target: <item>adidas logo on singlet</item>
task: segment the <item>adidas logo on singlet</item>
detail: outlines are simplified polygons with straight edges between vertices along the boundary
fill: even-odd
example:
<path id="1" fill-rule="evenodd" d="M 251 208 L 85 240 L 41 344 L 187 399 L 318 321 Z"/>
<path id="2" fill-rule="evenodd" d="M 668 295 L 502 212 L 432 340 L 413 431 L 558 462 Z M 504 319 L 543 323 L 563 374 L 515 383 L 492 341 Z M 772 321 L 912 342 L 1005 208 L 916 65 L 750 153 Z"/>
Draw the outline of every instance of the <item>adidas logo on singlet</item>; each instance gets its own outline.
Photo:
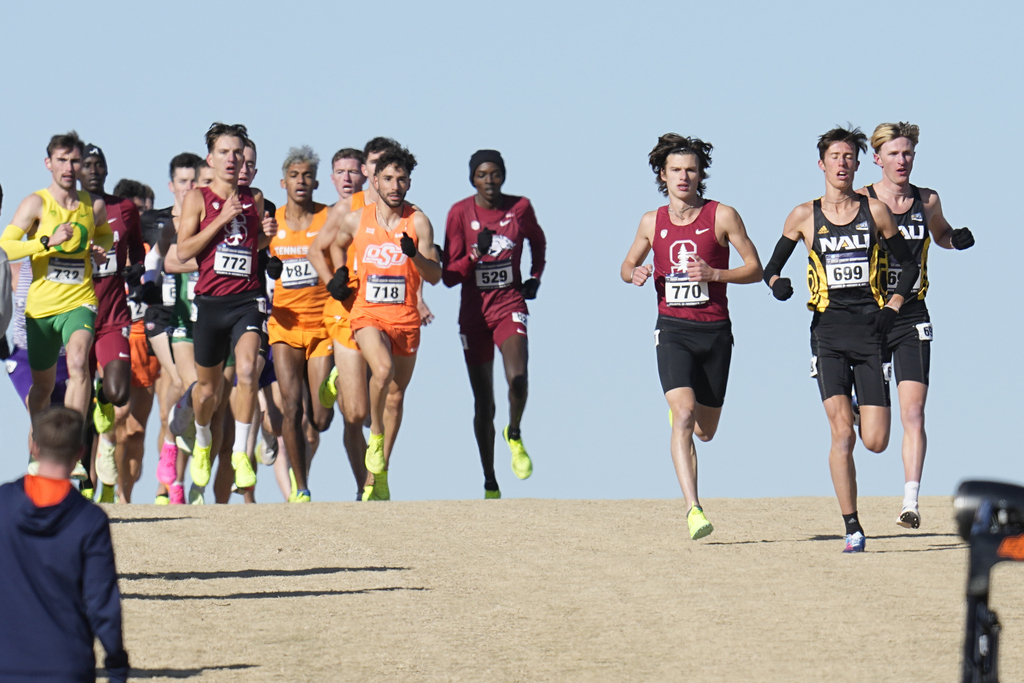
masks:
<path id="1" fill-rule="evenodd" d="M 818 234 L 829 234 L 829 229 L 825 226 L 819 227 Z"/>

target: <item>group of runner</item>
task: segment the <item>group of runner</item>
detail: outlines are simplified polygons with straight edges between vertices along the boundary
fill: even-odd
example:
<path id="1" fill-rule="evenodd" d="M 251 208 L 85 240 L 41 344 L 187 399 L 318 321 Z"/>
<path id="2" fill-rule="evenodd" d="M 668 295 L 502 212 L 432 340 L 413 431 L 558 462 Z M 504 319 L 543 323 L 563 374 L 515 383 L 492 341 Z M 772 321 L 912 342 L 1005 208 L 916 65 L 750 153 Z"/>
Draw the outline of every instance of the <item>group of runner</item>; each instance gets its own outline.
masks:
<path id="1" fill-rule="evenodd" d="M 16 276 L 14 335 L 0 344 L 9 373 L 31 416 L 58 402 L 87 416 L 92 451 L 74 471 L 84 495 L 105 502 L 129 502 L 141 473 L 146 425 L 156 397 L 160 409 L 157 504 L 206 504 L 212 479 L 213 500 L 226 503 L 234 490 L 253 503 L 258 462 L 274 467 L 279 487 L 290 502 L 310 502 L 309 471 L 323 432 L 330 428 L 336 401 L 344 418 L 344 442 L 357 487 L 356 500 L 390 500 L 388 473 L 420 342 L 420 328 L 434 319 L 423 297 L 423 281 L 462 287 L 461 337 L 477 408 L 474 422 L 484 473 L 484 498 L 501 498 L 493 463 L 495 409 L 491 376 L 494 346 L 501 348 L 509 384 L 509 422 L 503 433 L 517 478 L 529 478 L 533 468 L 519 432 L 527 394 L 527 300 L 536 296 L 544 266 L 545 239 L 528 199 L 502 194 L 505 166 L 497 150 L 480 150 L 470 160 L 470 179 L 477 193 L 454 206 L 447 219 L 447 250 L 438 247 L 430 219 L 406 199 L 416 158 L 396 141 L 378 136 L 359 149 L 343 148 L 332 158 L 331 179 L 340 197 L 332 207 L 314 201 L 320 159 L 310 147 L 292 148 L 281 167 L 286 206 L 276 207 L 251 185 L 256 176 L 256 147 L 244 126 L 214 123 L 206 133 L 206 157 L 184 152 L 170 160 L 171 208 L 152 210 L 153 191 L 138 181 L 121 180 L 114 195 L 104 192 L 108 165 L 103 151 L 72 133 L 52 137 L 46 153 L 51 184 L 22 201 L 0 241 Z M 519 273 L 524 239 L 530 242 L 533 264 L 526 282 Z"/>
<path id="2" fill-rule="evenodd" d="M 928 248 L 933 242 L 943 248 L 963 250 L 975 244 L 969 228 L 953 229 L 944 217 L 937 192 L 910 183 L 919 131 L 918 126 L 903 122 L 877 125 L 870 140 L 883 179 L 857 190 L 854 180 L 861 153 L 867 153 L 868 137 L 858 129 L 835 128 L 818 137 L 819 167 L 825 179 L 825 195 L 796 207 L 788 217 L 771 259 L 764 268 L 736 210 L 704 197 L 713 146 L 698 139 L 669 134 L 662 136 L 648 157 L 660 190 L 670 199 L 668 205 L 645 214 L 619 274 L 624 281 L 642 287 L 653 275 L 658 303 L 655 343 L 659 373 L 670 411 L 672 459 L 688 509 L 688 529 L 694 540 L 713 532 L 697 496 L 697 457 L 693 436 L 707 443 L 716 433 L 724 402 L 733 342 L 726 293 L 726 283 L 747 284 L 762 279 L 777 300 L 786 301 L 794 292 L 790 278 L 782 277 L 782 268 L 800 241 L 808 250 L 807 277 L 811 312 L 811 376 L 816 379 L 832 434 L 829 464 L 845 527 L 844 553 L 865 550 L 865 533 L 858 519 L 856 474 L 853 455 L 858 429 L 864 446 L 875 453 L 887 449 L 890 430 L 890 377 L 894 367 L 904 431 L 902 451 L 905 474 L 904 500 L 896 522 L 907 529 L 920 527 L 918 497 L 925 453 L 924 406 L 928 390 L 932 328 L 926 304 Z M 744 263 L 730 269 L 730 244 Z M 653 266 L 643 262 L 653 250 Z"/>
<path id="3" fill-rule="evenodd" d="M 388 472 L 420 341 L 420 328 L 434 318 L 423 298 L 423 282 L 461 287 L 460 334 L 475 404 L 473 427 L 483 467 L 485 498 L 501 498 L 494 466 L 494 347 L 500 349 L 508 387 L 509 418 L 503 433 L 517 478 L 528 478 L 534 466 L 522 442 L 521 422 L 528 394 L 527 301 L 538 294 L 547 243 L 528 199 L 502 193 L 507 170 L 500 152 L 481 149 L 470 158 L 469 176 L 476 193 L 450 208 L 443 251 L 427 216 L 406 198 L 417 159 L 393 139 L 376 137 L 361 149 L 343 148 L 332 159 L 331 178 L 340 198 L 331 207 L 314 201 L 320 158 L 308 147 L 292 148 L 281 167 L 287 204 L 277 209 L 254 187 L 257 151 L 244 126 L 214 123 L 206 134 L 207 155 L 179 154 L 169 164 L 174 206 L 152 211 L 152 191 L 140 182 L 122 181 L 112 196 L 104 191 L 107 167 L 103 151 L 70 134 L 54 136 L 46 151 L 52 184 L 22 201 L 0 242 L 18 274 L 18 308 L 8 370 L 32 415 L 56 401 L 93 417 L 96 456 L 77 471 L 87 496 L 99 478 L 102 500 L 130 500 L 141 471 L 145 427 L 156 395 L 161 415 L 158 503 L 184 504 L 186 469 L 191 473 L 190 503 L 202 503 L 219 457 L 214 499 L 225 503 L 234 488 L 252 502 L 258 461 L 271 466 L 288 501 L 309 502 L 309 466 L 338 403 L 358 500 L 389 500 Z M 733 343 L 726 285 L 763 281 L 780 302 L 794 295 L 782 269 L 800 240 L 807 249 L 812 368 L 832 431 L 829 464 L 846 531 L 844 553 L 864 550 L 853 455 L 857 429 L 866 448 L 881 453 L 890 440 L 890 369 L 895 369 L 904 433 L 905 493 L 897 524 L 919 528 L 918 496 L 925 452 L 924 409 L 928 384 L 932 328 L 926 304 L 928 246 L 965 250 L 975 242 L 969 229 L 949 226 L 936 192 L 910 184 L 919 128 L 904 122 L 879 124 L 869 141 L 883 179 L 856 190 L 854 176 L 869 139 L 858 129 L 835 128 L 820 136 L 817 144 L 826 193 L 793 209 L 765 268 L 735 209 L 704 197 L 713 147 L 698 138 L 662 135 L 648 158 L 668 205 L 645 214 L 621 269 L 622 279 L 639 287 L 654 278 L 658 307 L 655 342 L 659 375 L 670 410 L 672 459 L 687 507 L 689 534 L 696 540 L 714 531 L 698 499 L 695 439 L 713 440 L 724 403 Z M 530 242 L 532 265 L 524 281 L 520 263 L 525 242 Z M 743 263 L 730 268 L 730 244 Z"/>

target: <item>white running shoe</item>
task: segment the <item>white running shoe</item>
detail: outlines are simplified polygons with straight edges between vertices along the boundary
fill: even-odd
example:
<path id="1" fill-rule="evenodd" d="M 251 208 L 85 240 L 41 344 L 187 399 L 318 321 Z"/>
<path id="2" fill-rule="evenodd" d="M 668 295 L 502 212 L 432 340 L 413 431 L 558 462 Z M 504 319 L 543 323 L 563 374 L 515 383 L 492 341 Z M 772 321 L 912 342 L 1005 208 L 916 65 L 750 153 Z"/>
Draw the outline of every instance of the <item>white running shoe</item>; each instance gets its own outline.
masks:
<path id="1" fill-rule="evenodd" d="M 919 504 L 915 503 L 911 505 L 904 505 L 897 521 L 898 525 L 905 528 L 917 529 L 920 525 L 920 515 L 918 505 Z"/>
<path id="2" fill-rule="evenodd" d="M 104 436 L 100 436 L 97 452 L 96 467 L 96 472 L 98 477 L 103 484 L 108 487 L 113 487 L 117 484 L 118 473 L 115 458 L 115 444 L 107 440 Z"/>

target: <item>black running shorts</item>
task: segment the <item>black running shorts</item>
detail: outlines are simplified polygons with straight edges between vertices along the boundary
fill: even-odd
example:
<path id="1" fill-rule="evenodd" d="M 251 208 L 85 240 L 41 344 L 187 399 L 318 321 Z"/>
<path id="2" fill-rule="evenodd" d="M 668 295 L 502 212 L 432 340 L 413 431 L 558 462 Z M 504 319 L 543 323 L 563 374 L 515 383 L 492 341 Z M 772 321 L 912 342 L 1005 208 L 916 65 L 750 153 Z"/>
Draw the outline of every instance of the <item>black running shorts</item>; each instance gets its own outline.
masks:
<path id="1" fill-rule="evenodd" d="M 890 407 L 889 383 L 890 364 L 885 361 L 886 353 L 881 339 L 874 334 L 872 326 L 866 323 L 850 324 L 818 324 L 811 331 L 812 368 L 811 374 L 817 381 L 822 401 L 837 395 L 850 396 L 855 385 L 859 405 Z"/>
<path id="2" fill-rule="evenodd" d="M 226 361 L 240 338 L 245 332 L 257 332 L 261 339 L 261 353 L 265 353 L 268 344 L 267 325 L 267 298 L 259 291 L 219 296 L 196 295 L 197 317 L 193 327 L 193 340 L 196 365 L 208 368 L 214 367 Z"/>
<path id="3" fill-rule="evenodd" d="M 667 316 L 659 316 L 655 332 L 657 360 L 662 387 L 665 393 L 677 388 L 687 387 L 694 391 L 697 403 L 706 407 L 719 408 L 723 406 L 727 386 L 733 343 L 730 321 L 712 322 L 700 322 L 678 319 Z"/>
<path id="4" fill-rule="evenodd" d="M 913 381 L 928 385 L 930 368 L 930 346 L 932 339 L 932 327 L 927 309 L 920 301 L 921 306 L 905 304 L 893 328 L 887 338 L 887 349 L 892 360 L 896 382 Z"/>

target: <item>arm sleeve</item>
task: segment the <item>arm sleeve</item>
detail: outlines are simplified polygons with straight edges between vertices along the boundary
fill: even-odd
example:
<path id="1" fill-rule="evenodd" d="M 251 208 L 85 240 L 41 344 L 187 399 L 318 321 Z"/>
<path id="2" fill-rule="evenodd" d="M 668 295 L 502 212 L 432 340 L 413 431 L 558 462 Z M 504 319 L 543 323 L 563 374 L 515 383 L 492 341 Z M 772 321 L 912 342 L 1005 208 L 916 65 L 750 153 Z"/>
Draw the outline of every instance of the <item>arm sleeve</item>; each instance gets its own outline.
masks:
<path id="1" fill-rule="evenodd" d="M 764 268 L 763 273 L 763 279 L 765 283 L 770 285 L 771 278 L 775 276 L 780 276 L 782 270 L 796 246 L 798 242 L 790 239 L 782 235 L 777 243 L 771 258 Z"/>
<path id="2" fill-rule="evenodd" d="M 459 213 L 454 208 L 449 212 L 446 223 L 446 234 L 443 261 L 442 280 L 447 287 L 453 287 L 464 282 L 473 268 L 467 249 L 464 231 Z"/>
<path id="3" fill-rule="evenodd" d="M 93 632 L 102 644 L 106 653 L 105 667 L 110 673 L 111 682 L 127 680 L 128 671 L 128 656 L 123 646 L 121 604 L 109 524 L 105 515 L 86 543 L 82 581 L 83 594 L 89 622 Z"/>
<path id="4" fill-rule="evenodd" d="M 43 252 L 45 249 L 40 241 L 37 239 L 22 241 L 25 232 L 13 224 L 7 226 L 0 238 L 0 246 L 5 252 L 10 261 L 14 261 Z"/>
<path id="5" fill-rule="evenodd" d="M 546 264 L 546 237 L 536 218 L 532 203 L 527 202 L 522 217 L 522 226 L 524 234 L 530 243 L 531 257 L 531 276 L 540 279 Z"/>
<path id="6" fill-rule="evenodd" d="M 140 215 L 136 207 L 132 207 L 128 214 L 126 224 L 127 229 L 126 236 L 128 243 L 128 262 L 132 264 L 143 263 L 146 255 L 142 236 Z"/>
<path id="7" fill-rule="evenodd" d="M 894 293 L 902 296 L 905 300 L 911 297 L 913 286 L 917 280 L 920 269 L 902 233 L 897 231 L 895 235 L 885 239 L 890 253 L 895 260 L 899 262 L 902 271 Z"/>

